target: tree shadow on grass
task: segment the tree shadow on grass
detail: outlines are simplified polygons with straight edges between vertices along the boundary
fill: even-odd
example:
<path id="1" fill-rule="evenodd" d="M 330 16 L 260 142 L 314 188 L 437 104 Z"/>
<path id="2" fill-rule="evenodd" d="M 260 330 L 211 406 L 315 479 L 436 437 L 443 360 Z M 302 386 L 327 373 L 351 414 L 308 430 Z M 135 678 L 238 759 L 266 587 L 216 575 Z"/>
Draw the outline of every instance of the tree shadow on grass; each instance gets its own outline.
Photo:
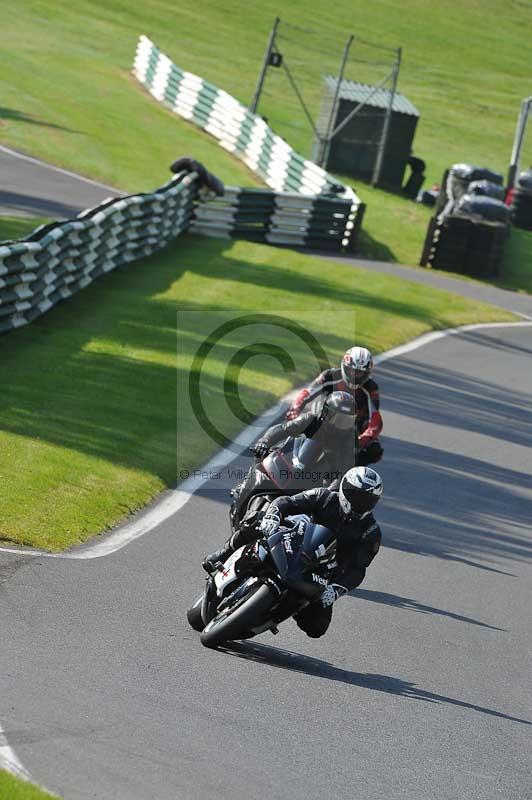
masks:
<path id="1" fill-rule="evenodd" d="M 238 312 L 219 303 L 210 305 L 188 298 L 170 299 L 163 294 L 187 271 L 205 277 L 257 287 L 258 291 L 246 297 L 246 312 L 256 300 L 258 312 L 276 313 L 275 303 L 268 304 L 261 288 L 283 289 L 300 302 L 302 297 L 319 312 L 322 298 L 337 299 L 349 306 L 358 304 L 437 326 L 442 322 L 419 304 L 373 295 L 362 286 L 336 288 L 315 275 L 302 278 L 297 270 L 246 263 L 225 254 L 228 244 L 223 242 L 187 237 L 159 255 L 115 271 L 25 328 L 2 337 L 0 428 L 15 434 L 58 445 L 160 477 L 168 487 L 176 481 L 176 436 L 180 429 L 182 447 L 198 461 L 214 450 L 212 441 L 202 449 L 195 446 L 193 415 L 185 402 L 181 409 L 176 398 L 188 398 L 189 368 L 175 365 L 181 350 L 190 358 L 211 330 Z M 388 480 L 385 508 L 394 508 L 384 536 L 388 546 L 465 561 L 480 553 L 495 558 L 529 558 L 530 548 L 520 537 L 490 533 L 489 522 L 508 524 L 502 509 L 511 508 L 514 528 L 528 524 L 528 510 L 515 500 L 514 487 L 524 485 L 529 475 L 514 474 L 510 485 L 497 483 L 497 472 L 489 464 L 473 459 L 457 459 L 455 455 L 386 440 L 386 463 L 394 464 L 394 475 Z M 461 421 L 465 429 L 498 430 L 500 407 L 511 408 L 515 418 L 509 430 L 522 443 L 527 430 L 522 412 L 524 401 L 518 392 L 496 386 L 484 387 L 462 375 L 439 373 L 437 378 L 419 364 L 409 374 L 386 367 L 387 403 L 393 410 L 406 415 L 419 414 L 454 427 L 457 423 L 457 405 L 465 410 Z M 236 346 L 249 344 L 245 328 L 228 347 L 222 343 L 202 379 L 212 407 L 225 401 L 222 376 Z M 270 376 L 271 361 L 259 367 L 255 390 L 257 402 L 265 408 L 277 399 L 259 378 Z M 347 346 L 345 337 L 328 330 L 317 335 L 327 353 L 338 353 Z M 294 384 L 317 371 L 314 357 L 297 355 Z M 433 503 L 430 492 L 420 493 L 415 482 L 428 480 L 431 487 L 445 485 L 447 494 Z M 482 415 L 472 397 L 490 388 L 490 404 Z M 482 511 L 471 512 L 468 492 L 480 492 Z M 463 510 L 458 519 L 447 510 L 435 516 L 434 508 Z M 405 495 L 401 475 L 413 482 Z M 228 383 L 229 392 L 237 393 L 238 385 Z M 449 398 L 448 385 L 455 394 Z"/>
<path id="2" fill-rule="evenodd" d="M 531 726 L 531 721 L 462 700 L 424 690 L 409 681 L 383 674 L 361 673 L 339 668 L 323 660 L 255 642 L 234 642 L 222 649 L 228 655 L 315 677 L 338 682 L 363 689 L 436 704 L 446 704 L 471 710 L 490 716 Z"/>
<path id="3" fill-rule="evenodd" d="M 212 330 L 241 312 L 224 306 L 186 300 L 174 301 L 163 295 L 186 270 L 239 279 L 248 268 L 247 264 L 219 256 L 219 247 L 214 248 L 214 263 L 207 264 L 195 252 L 191 260 L 178 245 L 159 256 L 115 271 L 25 328 L 2 337 L 0 428 L 4 431 L 58 445 L 123 466 L 149 472 L 171 487 L 176 481 L 176 440 L 189 459 L 211 453 L 215 443 L 194 440 L 199 431 L 188 399 L 190 370 L 185 366 L 177 366 L 178 355 L 190 358 Z M 209 398 L 210 407 L 225 403 L 228 395 L 236 399 L 239 389 L 236 379 L 229 376 L 224 387 L 224 371 L 236 349 L 249 344 L 249 330 L 243 330 L 217 347 L 201 377 L 203 391 Z M 257 407 L 267 407 L 278 400 L 262 380 L 253 389 Z M 296 383 L 317 369 L 316 359 L 304 352 L 293 379 Z M 339 351 L 346 345 L 344 340 L 332 333 L 318 337 L 326 351 Z M 266 379 L 271 363 L 254 367 Z M 280 329 L 276 337 L 281 346 L 286 332 Z M 265 311 L 257 292 L 257 311 Z M 278 280 L 282 287 L 283 270 L 274 270 L 281 275 Z"/>
<path id="4" fill-rule="evenodd" d="M 79 133 L 80 131 L 43 120 L 37 117 L 18 110 L 16 109 L 0 106 L 0 121 L 4 120 L 20 122 L 26 123 L 32 125 L 40 126 L 64 131 L 72 133 Z"/>

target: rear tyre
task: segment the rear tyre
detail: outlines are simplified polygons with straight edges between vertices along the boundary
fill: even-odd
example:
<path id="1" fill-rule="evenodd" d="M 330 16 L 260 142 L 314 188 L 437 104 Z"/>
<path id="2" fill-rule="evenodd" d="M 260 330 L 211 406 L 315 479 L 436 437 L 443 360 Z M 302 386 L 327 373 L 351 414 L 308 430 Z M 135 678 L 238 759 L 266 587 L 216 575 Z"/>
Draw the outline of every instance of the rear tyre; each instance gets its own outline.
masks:
<path id="1" fill-rule="evenodd" d="M 257 626 L 261 624 L 261 617 L 273 606 L 275 599 L 269 587 L 264 584 L 250 586 L 250 595 L 234 609 L 216 616 L 205 627 L 201 633 L 200 640 L 203 645 L 210 648 L 215 648 L 228 641 L 236 639 L 249 638 L 251 626 Z"/>
<path id="2" fill-rule="evenodd" d="M 201 611 L 202 611 L 203 593 L 196 601 L 192 607 L 187 611 L 187 619 L 191 627 L 196 631 L 201 632 L 204 627 Z"/>

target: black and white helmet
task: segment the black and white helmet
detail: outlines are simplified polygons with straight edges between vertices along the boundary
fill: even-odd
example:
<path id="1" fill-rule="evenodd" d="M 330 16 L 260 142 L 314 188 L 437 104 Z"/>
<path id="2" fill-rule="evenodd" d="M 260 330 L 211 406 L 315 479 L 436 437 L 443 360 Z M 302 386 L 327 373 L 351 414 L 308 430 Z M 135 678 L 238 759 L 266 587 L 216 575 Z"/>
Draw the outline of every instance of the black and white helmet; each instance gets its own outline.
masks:
<path id="1" fill-rule="evenodd" d="M 373 358 L 371 353 L 367 348 L 355 346 L 347 351 L 342 360 L 341 369 L 343 380 L 351 387 L 363 385 L 370 375 L 374 364 Z"/>
<path id="2" fill-rule="evenodd" d="M 373 510 L 382 495 L 383 487 L 382 479 L 376 471 L 366 466 L 352 467 L 343 477 L 339 489 L 339 499 L 342 510 L 345 516 L 356 515 L 361 515 Z"/>

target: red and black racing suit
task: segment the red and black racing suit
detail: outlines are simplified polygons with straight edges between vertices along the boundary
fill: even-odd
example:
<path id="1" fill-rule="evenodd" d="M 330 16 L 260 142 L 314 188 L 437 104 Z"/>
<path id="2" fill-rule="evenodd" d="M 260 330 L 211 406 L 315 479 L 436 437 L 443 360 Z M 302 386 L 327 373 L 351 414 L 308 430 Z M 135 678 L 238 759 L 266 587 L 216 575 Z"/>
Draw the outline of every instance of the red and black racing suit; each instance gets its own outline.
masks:
<path id="1" fill-rule="evenodd" d="M 356 431 L 358 435 L 358 448 L 356 464 L 360 466 L 376 463 L 382 458 L 383 450 L 378 438 L 383 428 L 383 423 L 379 408 L 380 404 L 378 384 L 370 377 L 364 384 L 354 388 L 350 386 L 343 380 L 341 368 L 332 368 L 324 371 L 306 388 L 300 391 L 287 415 L 288 419 L 292 419 L 300 413 L 303 406 L 322 394 L 330 394 L 335 391 L 344 391 L 352 395 L 355 399 L 357 415 L 356 422 Z"/>
<path id="2" fill-rule="evenodd" d="M 349 592 L 359 586 L 365 576 L 366 570 L 379 550 L 382 535 L 381 530 L 372 513 L 368 513 L 360 517 L 346 518 L 341 511 L 338 492 L 323 488 L 304 491 L 291 497 L 287 496 L 277 498 L 270 504 L 270 508 L 277 507 L 282 518 L 297 514 L 305 514 L 311 516 L 313 521 L 328 528 L 337 535 L 337 567 L 333 573 L 329 582 L 339 585 Z M 312 638 L 318 638 L 326 633 L 332 617 L 332 605 L 324 608 L 319 600 L 310 604 L 294 617 L 299 627 Z"/>

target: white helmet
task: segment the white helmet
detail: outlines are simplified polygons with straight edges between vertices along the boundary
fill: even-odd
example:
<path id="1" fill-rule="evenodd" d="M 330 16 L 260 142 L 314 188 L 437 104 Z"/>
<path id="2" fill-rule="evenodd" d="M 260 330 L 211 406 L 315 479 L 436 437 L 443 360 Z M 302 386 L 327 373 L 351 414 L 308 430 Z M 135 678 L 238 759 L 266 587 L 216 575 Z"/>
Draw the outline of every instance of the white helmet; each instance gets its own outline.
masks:
<path id="1" fill-rule="evenodd" d="M 339 490 L 339 500 L 344 515 L 348 516 L 352 514 L 362 515 L 373 510 L 382 495 L 383 485 L 380 475 L 370 467 L 364 466 L 352 467 L 342 478 Z"/>
<path id="2" fill-rule="evenodd" d="M 371 353 L 367 348 L 355 346 L 347 351 L 342 359 L 341 370 L 343 379 L 351 388 L 362 385 L 367 381 L 373 368 L 373 358 Z"/>

